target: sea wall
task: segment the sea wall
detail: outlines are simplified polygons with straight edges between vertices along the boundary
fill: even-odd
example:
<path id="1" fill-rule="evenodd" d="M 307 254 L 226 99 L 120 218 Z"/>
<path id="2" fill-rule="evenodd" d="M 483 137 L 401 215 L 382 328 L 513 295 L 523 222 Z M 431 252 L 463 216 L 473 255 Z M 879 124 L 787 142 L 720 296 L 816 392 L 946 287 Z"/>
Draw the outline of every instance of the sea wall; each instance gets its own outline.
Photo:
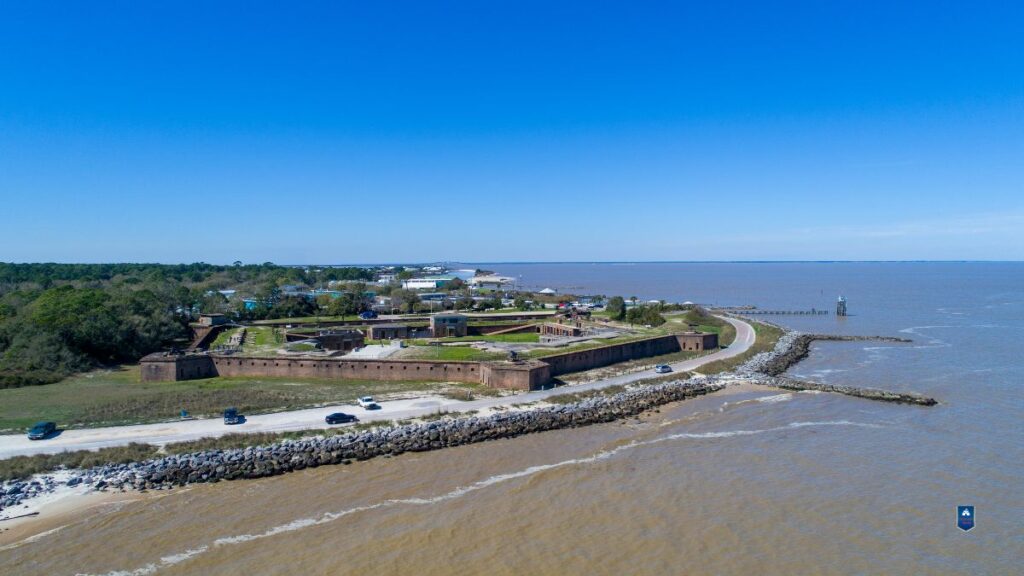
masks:
<path id="1" fill-rule="evenodd" d="M 655 407 L 720 390 L 724 385 L 706 377 L 642 387 L 613 395 L 590 398 L 577 403 L 562 406 L 401 426 L 329 437 L 284 442 L 267 446 L 228 450 L 213 450 L 167 457 L 142 463 L 107 466 L 90 472 L 103 478 L 103 486 L 149 489 L 203 482 L 265 477 L 322 465 L 347 464 L 354 460 L 365 460 L 381 456 L 434 450 L 552 430 L 601 423 L 639 414 Z"/>

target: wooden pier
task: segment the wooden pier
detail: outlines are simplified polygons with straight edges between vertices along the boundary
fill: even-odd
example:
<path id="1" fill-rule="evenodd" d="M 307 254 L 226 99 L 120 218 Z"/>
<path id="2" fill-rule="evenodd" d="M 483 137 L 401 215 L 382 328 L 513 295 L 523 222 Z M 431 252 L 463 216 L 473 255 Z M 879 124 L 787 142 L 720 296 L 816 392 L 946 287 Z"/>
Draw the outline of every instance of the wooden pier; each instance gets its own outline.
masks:
<path id="1" fill-rule="evenodd" d="M 725 312 L 741 315 L 811 315 L 816 316 L 829 314 L 829 310 L 819 310 L 813 308 L 809 310 L 763 310 L 752 308 L 744 308 L 742 309 L 722 309 Z"/>

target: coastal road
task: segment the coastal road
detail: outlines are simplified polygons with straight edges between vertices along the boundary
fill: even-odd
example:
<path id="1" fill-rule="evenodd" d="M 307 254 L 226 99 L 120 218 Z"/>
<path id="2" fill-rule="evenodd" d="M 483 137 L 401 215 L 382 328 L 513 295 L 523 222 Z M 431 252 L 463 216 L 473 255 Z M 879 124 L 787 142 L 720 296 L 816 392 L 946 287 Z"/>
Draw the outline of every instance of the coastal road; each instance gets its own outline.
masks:
<path id="1" fill-rule="evenodd" d="M 385 402 L 380 410 L 368 411 L 349 404 L 249 416 L 244 424 L 227 427 L 220 418 L 176 421 L 152 424 L 68 430 L 49 440 L 31 441 L 24 435 L 0 435 L 0 459 L 14 456 L 61 452 L 67 450 L 92 450 L 141 442 L 158 445 L 237 433 L 277 432 L 328 428 L 324 421 L 326 414 L 339 411 L 355 414 L 362 422 L 416 418 L 440 412 L 484 411 L 495 408 L 542 401 L 551 396 L 622 385 L 656 376 L 649 369 L 585 383 L 501 397 L 489 397 L 471 401 L 461 401 L 435 396 Z M 738 319 L 722 317 L 736 328 L 736 338 L 728 347 L 704 356 L 670 364 L 674 372 L 686 372 L 698 370 L 704 364 L 737 356 L 748 350 L 755 342 L 755 333 L 750 324 Z"/>

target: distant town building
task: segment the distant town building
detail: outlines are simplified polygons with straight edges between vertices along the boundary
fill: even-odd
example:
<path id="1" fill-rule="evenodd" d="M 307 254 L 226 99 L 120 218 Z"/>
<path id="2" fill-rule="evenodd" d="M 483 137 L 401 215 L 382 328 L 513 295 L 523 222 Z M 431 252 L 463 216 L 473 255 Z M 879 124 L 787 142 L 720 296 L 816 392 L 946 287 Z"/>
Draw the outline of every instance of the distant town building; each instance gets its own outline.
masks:
<path id="1" fill-rule="evenodd" d="M 288 296 L 292 297 L 305 295 L 308 290 L 308 288 L 304 286 L 296 285 L 283 285 L 279 287 L 279 291 L 282 296 Z"/>
<path id="2" fill-rule="evenodd" d="M 243 298 L 243 303 L 245 310 L 250 311 L 255 310 L 262 305 L 270 307 L 269 306 L 273 303 L 268 301 L 263 301 L 253 298 Z"/>
<path id="3" fill-rule="evenodd" d="M 308 297 L 314 299 L 320 296 L 327 295 L 334 299 L 339 298 L 343 294 L 341 291 L 335 290 L 314 289 L 308 293 Z"/>
<path id="4" fill-rule="evenodd" d="M 443 292 L 434 292 L 430 293 L 422 293 L 418 294 L 419 299 L 424 302 L 429 302 L 436 301 L 438 302 L 443 301 L 448 298 L 448 294 Z"/>
<path id="5" fill-rule="evenodd" d="M 453 281 L 456 276 L 431 276 L 409 279 L 402 282 L 402 288 L 412 290 L 435 290 L 444 287 Z"/>

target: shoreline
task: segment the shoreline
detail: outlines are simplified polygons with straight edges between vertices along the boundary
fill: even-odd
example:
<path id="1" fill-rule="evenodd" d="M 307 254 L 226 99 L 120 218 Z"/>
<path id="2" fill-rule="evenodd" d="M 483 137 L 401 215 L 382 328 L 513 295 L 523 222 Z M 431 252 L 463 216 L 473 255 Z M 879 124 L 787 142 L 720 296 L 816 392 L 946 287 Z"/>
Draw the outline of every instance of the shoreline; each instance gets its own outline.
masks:
<path id="1" fill-rule="evenodd" d="M 612 395 L 594 397 L 561 406 L 541 405 L 518 411 L 435 421 L 340 435 L 289 441 L 241 449 L 211 450 L 127 464 L 108 465 L 88 470 L 67 470 L 41 475 L 52 478 L 57 487 L 32 497 L 4 509 L 19 514 L 35 511 L 40 515 L 0 521 L 0 546 L 9 539 L 8 534 L 36 532 L 86 507 L 138 496 L 148 491 L 160 491 L 191 484 L 266 477 L 312 467 L 342 464 L 411 452 L 428 451 L 558 429 L 579 427 L 637 416 L 664 405 L 746 384 L 788 390 L 820 390 L 880 401 L 903 402 L 931 406 L 937 401 L 912 394 L 899 394 L 873 389 L 835 386 L 782 378 L 768 372 L 779 374 L 806 357 L 810 342 L 817 339 L 847 339 L 787 331 L 770 351 L 757 354 L 729 373 L 638 386 Z M 885 339 L 892 342 L 903 339 L 853 337 L 849 340 Z M 14 533 L 3 529 L 21 528 Z"/>
<path id="2" fill-rule="evenodd" d="M 32 542 L 43 536 L 57 531 L 74 522 L 91 514 L 95 508 L 131 502 L 140 499 L 141 494 L 134 492 L 106 492 L 87 490 L 59 491 L 32 500 L 29 505 L 27 515 L 0 521 L 0 552 L 16 549 L 20 545 Z"/>

